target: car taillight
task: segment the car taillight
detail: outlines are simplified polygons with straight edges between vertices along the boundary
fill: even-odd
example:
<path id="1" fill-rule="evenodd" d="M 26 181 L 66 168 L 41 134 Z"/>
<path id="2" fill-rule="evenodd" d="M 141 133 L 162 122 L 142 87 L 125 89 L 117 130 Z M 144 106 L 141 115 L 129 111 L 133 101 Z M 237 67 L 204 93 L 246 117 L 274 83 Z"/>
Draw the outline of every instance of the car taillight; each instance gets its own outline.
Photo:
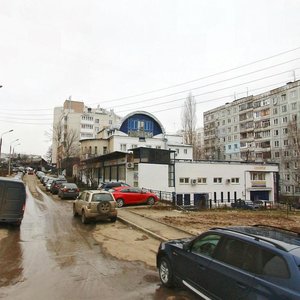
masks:
<path id="1" fill-rule="evenodd" d="M 69 190 L 66 188 L 64 188 L 63 191 L 66 192 Z"/>

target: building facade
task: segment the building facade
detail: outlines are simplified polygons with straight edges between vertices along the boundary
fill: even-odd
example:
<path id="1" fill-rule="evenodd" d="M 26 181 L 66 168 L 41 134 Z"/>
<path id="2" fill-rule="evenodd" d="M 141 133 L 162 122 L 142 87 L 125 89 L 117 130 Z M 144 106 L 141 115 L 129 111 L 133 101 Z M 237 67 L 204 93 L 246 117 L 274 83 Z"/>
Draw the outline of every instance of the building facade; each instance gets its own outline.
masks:
<path id="1" fill-rule="evenodd" d="M 86 139 L 81 141 L 81 164 L 76 167 L 76 177 L 86 182 L 97 186 L 100 182 L 115 181 L 122 181 L 134 186 L 175 194 L 179 204 L 186 205 L 206 205 L 209 199 L 213 206 L 222 206 L 229 205 L 238 199 L 251 200 L 261 199 L 273 202 L 277 200 L 278 165 L 274 164 L 236 162 L 193 161 L 193 146 L 183 144 L 183 136 L 166 134 L 162 125 L 155 117 L 146 112 L 135 112 L 125 117 L 121 122 L 119 127 L 114 129 L 105 129 L 100 131 L 96 139 Z"/>
<path id="2" fill-rule="evenodd" d="M 115 114 L 112 110 L 106 110 L 99 107 L 95 108 L 91 108 L 84 105 L 84 102 L 67 100 L 64 103 L 63 107 L 55 107 L 54 110 L 53 129 L 52 152 L 52 164 L 57 165 L 57 167 L 61 169 L 61 165 L 66 157 L 79 157 L 80 147 L 79 141 L 85 139 L 91 139 L 95 138 L 100 130 L 105 127 L 109 128 L 120 122 L 121 118 Z"/>
<path id="3" fill-rule="evenodd" d="M 282 196 L 299 195 L 298 165 L 296 157 L 299 151 L 296 141 L 299 125 L 300 101 L 300 81 L 288 82 L 285 86 L 258 95 L 245 97 L 208 111 L 204 112 L 204 149 L 206 159 L 217 160 L 243 161 L 256 162 L 274 162 L 279 164 L 280 184 L 280 192 Z"/>

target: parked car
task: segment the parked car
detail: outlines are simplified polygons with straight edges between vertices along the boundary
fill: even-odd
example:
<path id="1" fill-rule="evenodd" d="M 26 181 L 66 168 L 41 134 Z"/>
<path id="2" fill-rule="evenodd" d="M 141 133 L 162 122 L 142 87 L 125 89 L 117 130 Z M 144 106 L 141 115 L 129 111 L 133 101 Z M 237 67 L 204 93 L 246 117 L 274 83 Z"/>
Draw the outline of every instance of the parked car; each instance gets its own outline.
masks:
<path id="1" fill-rule="evenodd" d="M 27 171 L 28 176 L 29 175 L 33 175 L 34 174 L 34 170 L 32 168 L 28 168 Z"/>
<path id="2" fill-rule="evenodd" d="M 24 183 L 19 179 L 9 179 L 4 177 L 0 177 L 0 222 L 11 223 L 18 225 L 20 225 L 22 221 L 24 213 L 26 201 L 26 192 Z"/>
<path id="3" fill-rule="evenodd" d="M 75 183 L 68 183 L 66 182 L 61 184 L 58 193 L 58 197 L 62 199 L 69 198 L 76 199 L 79 195 L 79 189 Z"/>
<path id="4" fill-rule="evenodd" d="M 117 211 L 116 206 L 117 208 L 116 202 L 113 196 L 110 192 L 105 191 L 93 190 L 86 190 L 81 192 L 79 196 L 73 203 L 73 213 L 74 217 L 80 214 L 82 223 L 85 224 L 90 220 L 101 220 L 110 219 L 111 222 L 115 222 L 117 219 Z"/>
<path id="5" fill-rule="evenodd" d="M 255 208 L 258 209 L 271 209 L 272 205 L 271 207 L 271 204 L 269 200 L 254 200 L 253 203 Z"/>
<path id="6" fill-rule="evenodd" d="M 156 262 L 160 279 L 163 285 L 170 287 L 182 284 L 205 299 L 285 299 L 300 299 L 300 274 L 299 270 L 300 260 L 300 244 L 299 233 L 271 226 L 258 225 L 254 226 L 228 227 L 224 228 L 213 228 L 194 238 L 173 240 L 161 243 L 158 250 Z"/>
<path id="7" fill-rule="evenodd" d="M 98 189 L 101 190 L 105 190 L 107 191 L 116 187 L 129 186 L 127 183 L 121 182 L 103 182 L 99 184 Z"/>
<path id="8" fill-rule="evenodd" d="M 242 209 L 251 210 L 255 209 L 254 205 L 252 201 L 249 201 L 241 200 L 240 199 L 238 200 L 233 203 L 231 203 L 231 207 L 233 208 Z"/>
<path id="9" fill-rule="evenodd" d="M 62 183 L 66 183 L 68 181 L 61 179 L 54 179 L 51 184 L 50 191 L 53 194 L 58 194 L 58 193 L 60 186 Z"/>
<path id="10" fill-rule="evenodd" d="M 52 182 L 54 181 L 54 178 L 50 178 L 49 180 L 48 178 L 46 185 L 45 184 L 46 191 L 50 191 Z"/>
<path id="11" fill-rule="evenodd" d="M 144 189 L 127 186 L 124 186 L 120 187 L 114 187 L 111 191 L 115 198 L 118 207 L 121 207 L 125 205 L 140 204 L 147 204 L 151 205 L 155 204 L 155 202 L 159 201 L 159 199 L 156 194 L 148 191 Z"/>

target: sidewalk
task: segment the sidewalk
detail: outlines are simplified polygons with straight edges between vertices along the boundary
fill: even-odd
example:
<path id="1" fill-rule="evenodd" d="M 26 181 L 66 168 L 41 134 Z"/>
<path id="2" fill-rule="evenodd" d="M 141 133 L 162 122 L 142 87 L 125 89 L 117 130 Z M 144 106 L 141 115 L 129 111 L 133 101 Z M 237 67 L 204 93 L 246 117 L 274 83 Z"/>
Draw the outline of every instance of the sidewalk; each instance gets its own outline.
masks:
<path id="1" fill-rule="evenodd" d="M 118 210 L 118 220 L 119 220 L 148 234 L 154 238 L 163 241 L 180 238 L 186 237 L 190 237 L 194 236 L 190 233 L 181 229 L 170 226 L 144 216 L 132 211 L 128 208 L 122 208 Z"/>

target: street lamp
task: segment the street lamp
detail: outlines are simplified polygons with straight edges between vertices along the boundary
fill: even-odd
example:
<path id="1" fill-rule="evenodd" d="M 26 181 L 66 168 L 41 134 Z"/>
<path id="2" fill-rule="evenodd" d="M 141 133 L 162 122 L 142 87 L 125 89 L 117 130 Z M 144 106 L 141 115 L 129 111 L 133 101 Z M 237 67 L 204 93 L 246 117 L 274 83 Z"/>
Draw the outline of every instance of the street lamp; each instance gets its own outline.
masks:
<path id="1" fill-rule="evenodd" d="M 0 139 L 0 162 L 1 160 L 1 155 L 2 141 L 2 136 L 5 134 L 9 133 L 13 131 L 13 129 L 10 130 L 5 132 L 1 134 Z"/>
<path id="2" fill-rule="evenodd" d="M 15 140 L 10 143 L 9 161 L 8 176 L 10 176 L 11 172 L 11 156 L 12 144 L 20 140 L 18 139 Z"/>

